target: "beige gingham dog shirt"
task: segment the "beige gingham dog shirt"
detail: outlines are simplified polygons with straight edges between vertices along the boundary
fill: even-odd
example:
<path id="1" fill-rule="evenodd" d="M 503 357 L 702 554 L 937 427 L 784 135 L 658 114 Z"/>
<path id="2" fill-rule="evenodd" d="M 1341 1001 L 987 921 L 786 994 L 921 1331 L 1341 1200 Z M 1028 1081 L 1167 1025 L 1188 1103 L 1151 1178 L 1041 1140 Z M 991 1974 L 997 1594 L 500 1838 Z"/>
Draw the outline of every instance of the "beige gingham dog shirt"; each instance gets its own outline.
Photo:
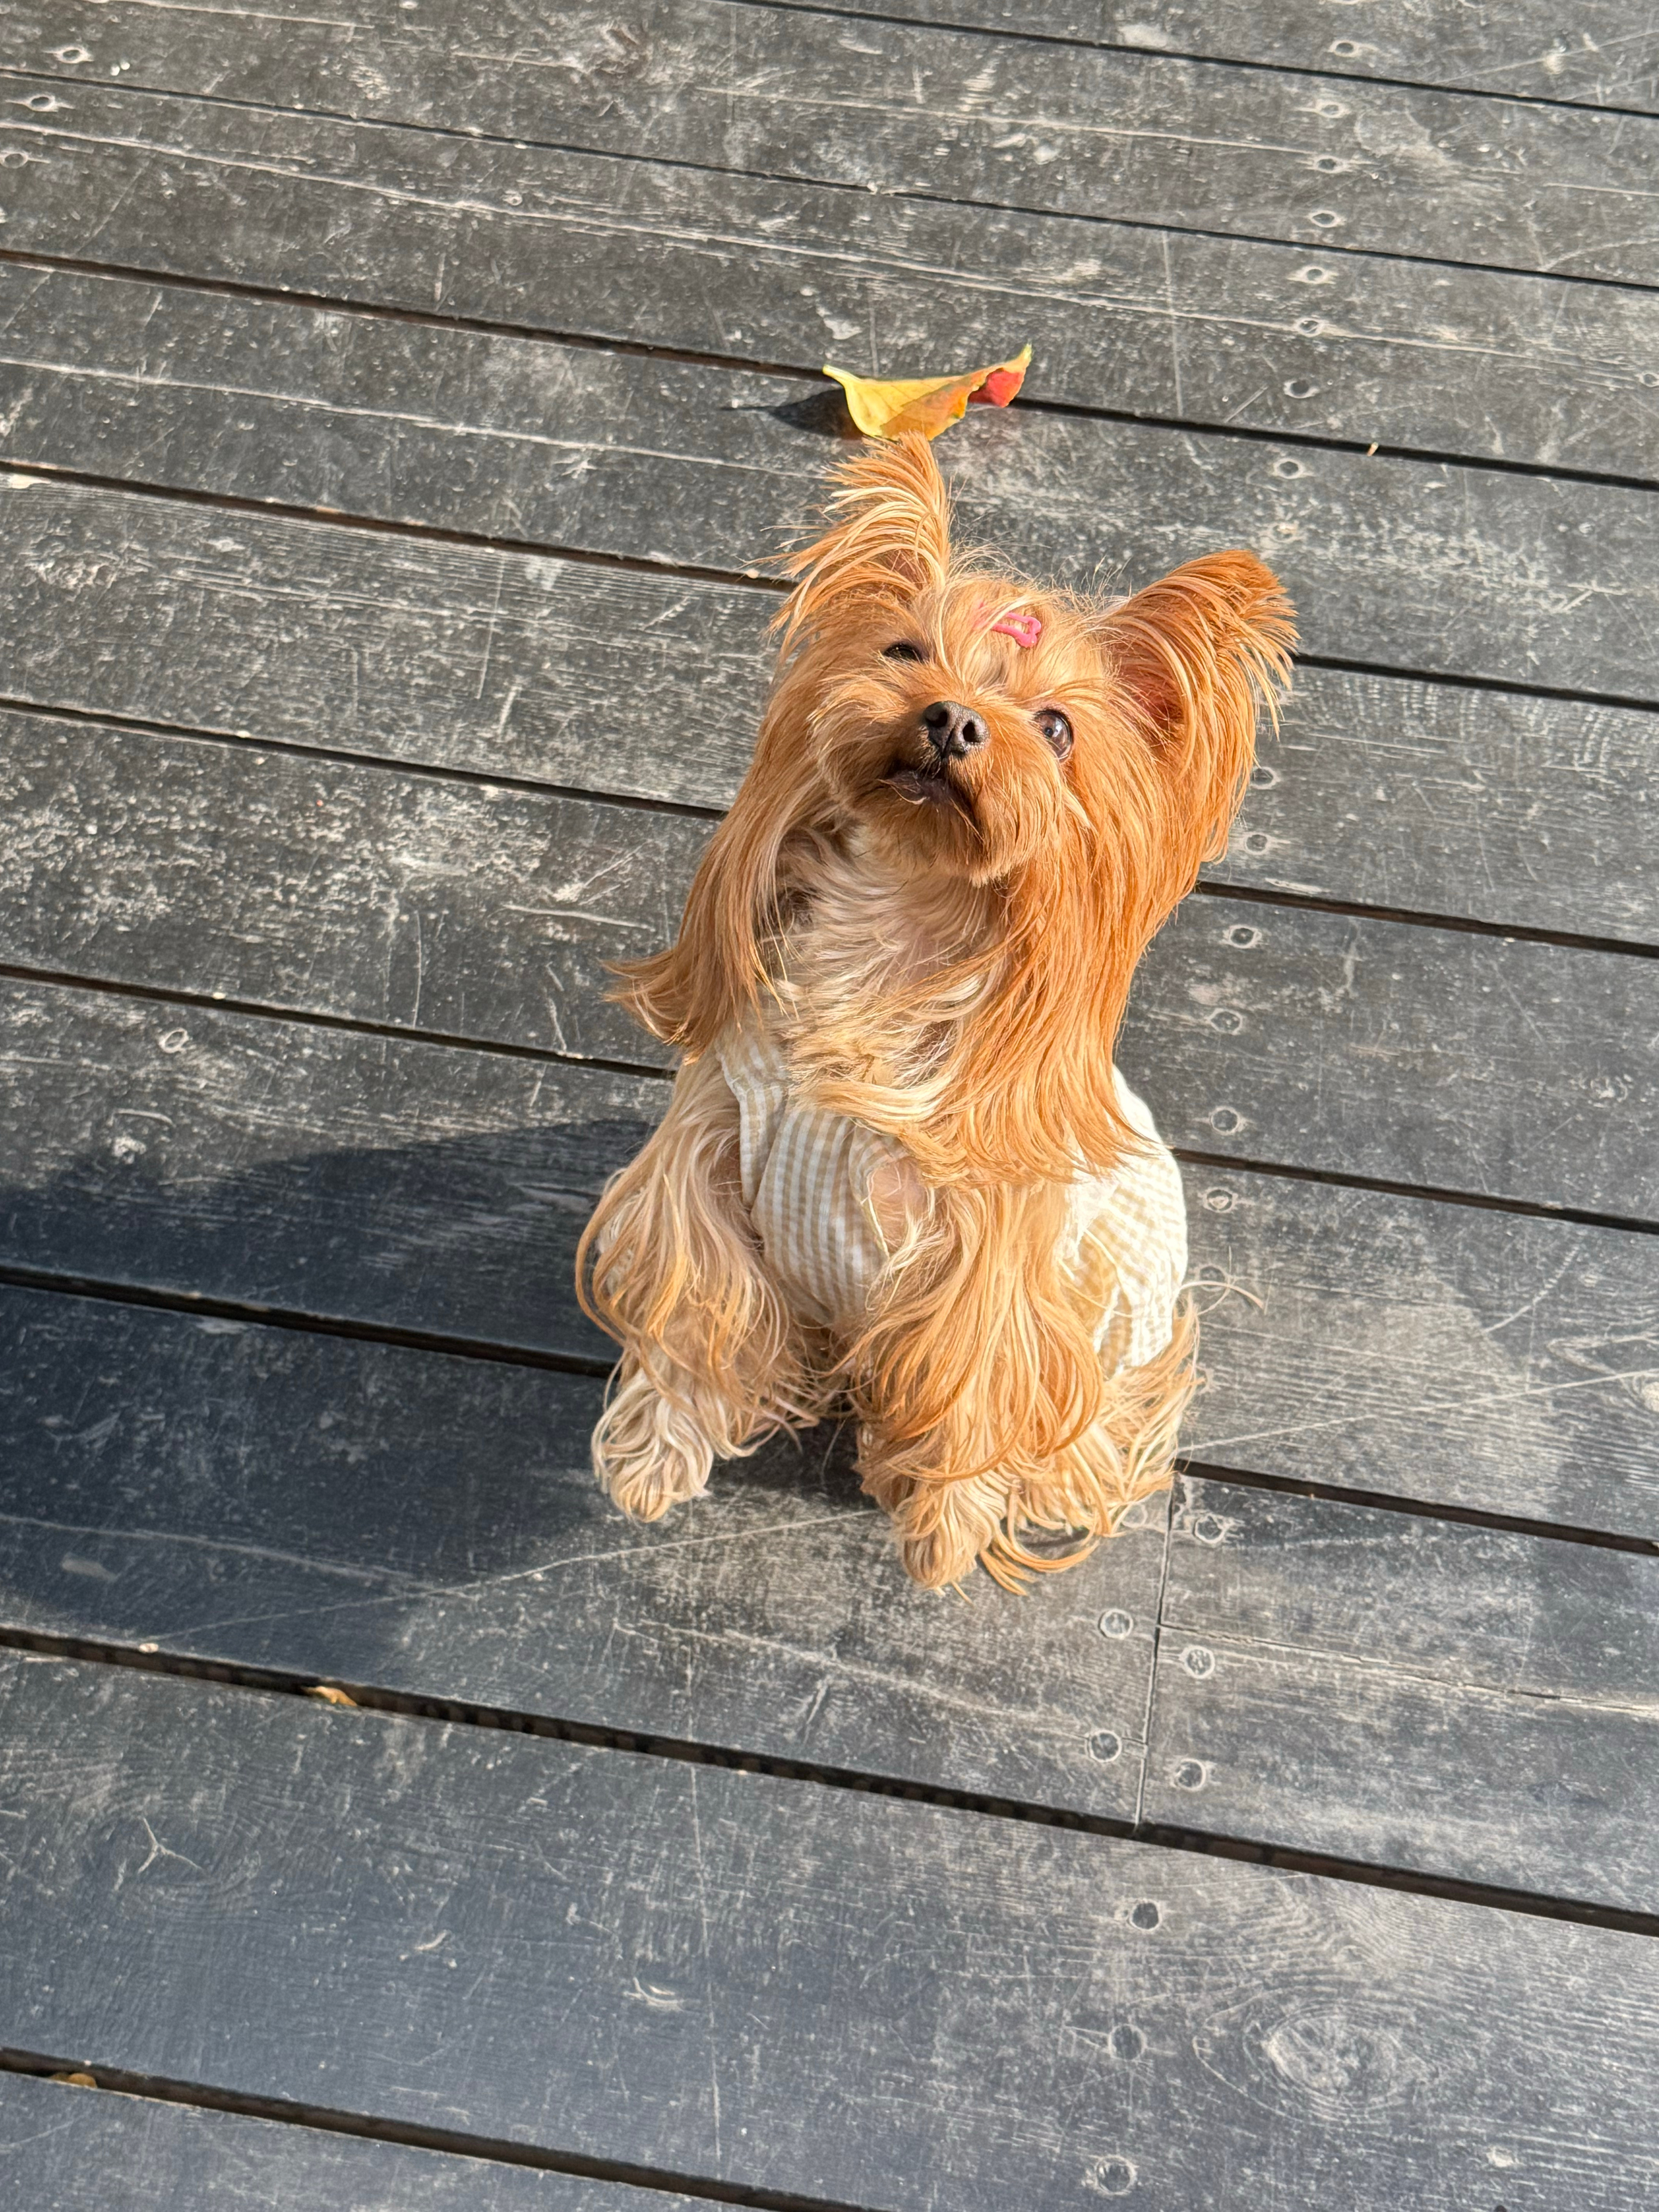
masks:
<path id="1" fill-rule="evenodd" d="M 786 1054 L 775 1036 L 751 1023 L 721 1042 L 718 1056 L 739 1109 L 742 1194 L 769 1264 L 801 1318 L 824 1326 L 853 1326 L 861 1318 L 869 1286 L 885 1262 L 888 1252 L 868 1200 L 872 1172 L 880 1163 L 902 1158 L 900 1144 L 854 1120 L 796 1099 Z M 1098 1305 L 1097 1342 L 1108 1370 L 1145 1364 L 1168 1346 L 1188 1255 L 1184 1200 L 1178 1164 L 1160 1139 L 1149 1109 L 1118 1075 L 1116 1084 L 1121 1111 L 1145 1143 L 1109 1176 L 1082 1176 L 1073 1185 L 1062 1264 Z"/>

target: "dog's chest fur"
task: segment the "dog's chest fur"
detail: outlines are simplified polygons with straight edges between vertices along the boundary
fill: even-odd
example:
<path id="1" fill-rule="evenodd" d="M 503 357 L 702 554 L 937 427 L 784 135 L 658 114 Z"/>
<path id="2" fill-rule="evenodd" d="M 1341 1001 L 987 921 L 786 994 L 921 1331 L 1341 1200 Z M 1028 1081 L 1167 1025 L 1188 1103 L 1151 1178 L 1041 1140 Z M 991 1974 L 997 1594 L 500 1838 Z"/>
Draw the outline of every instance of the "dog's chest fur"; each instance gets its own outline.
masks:
<path id="1" fill-rule="evenodd" d="M 860 1328 L 881 1278 L 927 1210 L 927 1191 L 902 1139 L 907 1119 L 922 1122 L 945 1094 L 950 1034 L 988 984 L 991 895 L 968 886 L 902 878 L 858 845 L 819 852 L 781 948 L 778 993 L 762 1015 L 722 1037 L 718 1055 L 740 1115 L 742 1196 L 773 1274 L 800 1321 L 846 1335 Z M 1186 1257 L 1185 1212 L 1178 1170 L 1143 1103 L 1117 1078 L 1120 1107 L 1142 1141 L 1109 1176 L 1079 1173 L 1046 1211 L 1058 1265 L 1075 1287 L 1109 1365 L 1142 1365 L 1168 1344 Z"/>

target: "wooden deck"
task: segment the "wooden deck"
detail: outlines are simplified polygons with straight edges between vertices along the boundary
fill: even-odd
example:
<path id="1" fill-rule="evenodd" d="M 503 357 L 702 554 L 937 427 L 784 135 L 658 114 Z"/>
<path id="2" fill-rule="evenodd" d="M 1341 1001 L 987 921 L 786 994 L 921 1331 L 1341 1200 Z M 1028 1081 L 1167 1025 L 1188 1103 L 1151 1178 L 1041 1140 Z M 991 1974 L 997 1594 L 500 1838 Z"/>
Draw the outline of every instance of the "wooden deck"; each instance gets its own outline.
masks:
<path id="1" fill-rule="evenodd" d="M 1659 2205 L 1659 31 L 1614 2 L 1145 0 L 1133 21 L 1085 1 L 418 0 L 8 0 L 0 46 L 0 2199 L 33 2212 L 661 2212 L 718 2203 L 823 2212 L 1620 2212 Z M 751 738 L 776 591 L 764 564 L 841 446 L 820 361 L 890 373 L 1000 357 L 1030 339 L 1029 404 L 967 421 L 939 447 L 971 525 L 1048 575 L 1128 579 L 1235 542 L 1272 560 L 1298 603 L 1306 658 L 1230 848 L 1148 958 L 1122 1053 L 1185 1163 L 1197 1274 L 1216 1285 L 1186 1477 L 1085 1568 L 1018 1601 L 979 1578 L 967 1603 L 906 1585 L 836 1437 L 769 1452 L 654 1531 L 620 1522 L 586 1468 L 608 1348 L 574 1308 L 570 1259 L 593 1194 L 662 1108 L 665 1060 L 603 1000 L 605 962 L 662 941 Z"/>

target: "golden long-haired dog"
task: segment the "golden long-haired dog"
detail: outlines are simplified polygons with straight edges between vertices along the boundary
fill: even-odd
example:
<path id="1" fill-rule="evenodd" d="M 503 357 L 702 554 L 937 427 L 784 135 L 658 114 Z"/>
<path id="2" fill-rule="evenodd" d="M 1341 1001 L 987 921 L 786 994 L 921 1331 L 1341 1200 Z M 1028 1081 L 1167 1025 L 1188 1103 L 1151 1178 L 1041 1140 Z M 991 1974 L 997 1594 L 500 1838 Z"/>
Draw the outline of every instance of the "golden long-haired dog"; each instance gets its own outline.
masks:
<path id="1" fill-rule="evenodd" d="M 621 1508 L 645 1521 L 705 1489 L 712 1465 L 848 1404 L 858 1419 L 863 1486 L 892 1516 L 909 1574 L 929 1586 L 957 1581 L 978 1558 L 1004 1583 L 1083 1556 L 1034 1553 L 1020 1539 L 1028 1528 L 1107 1534 L 1127 1503 L 1166 1483 L 1193 1374 L 1194 1324 L 1178 1293 L 1187 1252 L 1178 1170 L 1112 1060 L 1135 963 L 1225 834 L 1252 762 L 1257 705 L 1275 701 L 1294 641 L 1290 607 L 1273 574 L 1243 550 L 1194 560 L 1127 600 L 1099 604 L 1030 586 L 951 549 L 948 499 L 928 445 L 916 438 L 863 450 L 841 470 L 824 534 L 793 560 L 779 665 L 750 769 L 695 878 L 677 944 L 625 970 L 624 1002 L 684 1059 L 665 1119 L 637 1158 L 611 1181 L 585 1235 L 579 1267 L 586 1309 L 623 1346 L 593 1449 L 598 1476 Z"/>

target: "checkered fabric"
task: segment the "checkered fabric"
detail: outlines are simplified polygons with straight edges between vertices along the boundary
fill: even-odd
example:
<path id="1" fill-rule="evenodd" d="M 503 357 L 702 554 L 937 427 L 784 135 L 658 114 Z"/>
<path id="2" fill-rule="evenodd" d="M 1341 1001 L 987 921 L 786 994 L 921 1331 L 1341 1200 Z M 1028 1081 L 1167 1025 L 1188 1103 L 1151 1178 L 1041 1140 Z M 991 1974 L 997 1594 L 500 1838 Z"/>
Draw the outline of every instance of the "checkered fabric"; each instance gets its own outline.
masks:
<path id="1" fill-rule="evenodd" d="M 742 1192 L 768 1260 L 801 1319 L 821 1325 L 851 1327 L 861 1318 L 869 1286 L 886 1261 L 886 1248 L 868 1201 L 872 1174 L 880 1163 L 902 1158 L 900 1144 L 860 1123 L 795 1098 L 787 1055 L 774 1036 L 752 1024 L 722 1042 L 718 1054 L 740 1114 Z M 1120 1106 L 1145 1143 L 1109 1176 L 1082 1176 L 1073 1185 L 1061 1263 L 1101 1314 L 1095 1337 L 1109 1371 L 1144 1364 L 1167 1346 L 1172 1332 L 1176 1299 L 1187 1267 L 1186 1217 L 1179 1168 L 1160 1139 L 1147 1105 L 1117 1077 Z"/>

